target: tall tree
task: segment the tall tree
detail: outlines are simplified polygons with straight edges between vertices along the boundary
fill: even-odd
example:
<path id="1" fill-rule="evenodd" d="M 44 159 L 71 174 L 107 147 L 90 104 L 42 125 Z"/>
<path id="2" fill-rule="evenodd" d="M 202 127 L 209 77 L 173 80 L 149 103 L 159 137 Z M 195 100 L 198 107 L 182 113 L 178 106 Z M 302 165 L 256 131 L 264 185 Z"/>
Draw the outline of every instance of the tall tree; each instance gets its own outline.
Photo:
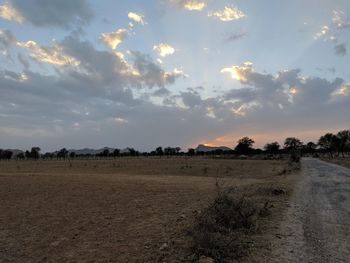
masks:
<path id="1" fill-rule="evenodd" d="M 339 149 L 341 152 L 343 159 L 345 156 L 344 157 L 344 152 L 346 148 L 346 147 L 350 140 L 350 130 L 342 130 L 344 131 L 339 131 L 336 135 L 339 140 Z"/>
<path id="2" fill-rule="evenodd" d="M 318 145 L 323 149 L 328 152 L 330 157 L 333 158 L 334 143 L 336 138 L 336 136 L 335 135 L 331 133 L 327 133 L 319 138 Z"/>
<path id="3" fill-rule="evenodd" d="M 250 153 L 253 149 L 252 147 L 255 142 L 254 140 L 248 137 L 244 137 L 237 141 L 238 145 L 235 147 L 235 151 L 240 154 L 245 154 L 245 155 Z"/>
<path id="4" fill-rule="evenodd" d="M 267 143 L 264 147 L 265 151 L 266 151 L 271 154 L 278 154 L 280 147 L 279 143 L 277 142 L 273 142 L 271 143 Z"/>
<path id="5" fill-rule="evenodd" d="M 31 158 L 35 160 L 38 160 L 40 157 L 40 151 L 41 151 L 40 147 L 32 147 L 30 153 Z"/>
<path id="6" fill-rule="evenodd" d="M 303 144 L 298 138 L 292 137 L 288 137 L 287 139 L 286 137 L 284 144 L 284 148 L 288 151 L 295 151 L 300 150 Z"/>
<path id="7" fill-rule="evenodd" d="M 316 151 L 317 146 L 313 141 L 312 143 L 311 141 L 306 144 L 306 149 L 307 153 L 314 154 Z"/>

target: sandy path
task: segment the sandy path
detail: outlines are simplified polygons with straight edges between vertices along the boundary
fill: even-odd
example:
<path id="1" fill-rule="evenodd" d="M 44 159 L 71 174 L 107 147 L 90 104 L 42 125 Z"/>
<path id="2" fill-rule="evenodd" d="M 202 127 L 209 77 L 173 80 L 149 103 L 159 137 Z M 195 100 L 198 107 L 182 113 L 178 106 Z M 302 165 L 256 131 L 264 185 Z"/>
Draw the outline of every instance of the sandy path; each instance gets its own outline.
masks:
<path id="1" fill-rule="evenodd" d="M 284 220 L 280 223 L 279 232 L 274 241 L 271 259 L 269 262 L 350 262 L 350 170 L 340 166 L 309 158 L 302 159 L 303 173 L 292 198 Z"/>

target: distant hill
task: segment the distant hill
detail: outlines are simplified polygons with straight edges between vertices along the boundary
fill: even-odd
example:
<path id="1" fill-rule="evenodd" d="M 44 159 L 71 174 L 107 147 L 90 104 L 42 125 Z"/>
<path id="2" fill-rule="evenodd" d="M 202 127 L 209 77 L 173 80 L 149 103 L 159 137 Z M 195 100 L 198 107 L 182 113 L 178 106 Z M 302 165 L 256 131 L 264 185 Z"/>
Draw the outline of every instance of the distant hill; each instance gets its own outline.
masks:
<path id="1" fill-rule="evenodd" d="M 211 146 L 201 145 L 203 144 L 199 145 L 195 148 L 195 152 L 210 152 L 218 150 L 227 151 L 231 151 L 232 149 L 228 147 L 224 146 L 222 146 L 217 147 Z"/>
<path id="2" fill-rule="evenodd" d="M 111 153 L 115 150 L 114 148 L 104 147 L 105 148 L 97 149 L 86 148 L 82 149 L 69 149 L 68 151 L 69 153 L 73 152 L 78 155 L 88 155 L 86 154 L 95 155 L 101 153 L 105 150 L 109 150 L 110 154 Z"/>
<path id="3" fill-rule="evenodd" d="M 86 148 L 82 149 L 69 149 L 68 151 L 69 153 L 73 152 L 77 155 L 88 155 L 86 154 L 94 155 L 102 153 L 105 150 L 109 150 L 110 153 L 113 153 L 115 149 L 116 148 L 103 147 L 105 148 L 97 149 Z M 121 149 L 120 152 L 121 154 L 125 153 L 129 153 L 130 152 L 129 148 L 124 148 L 126 149 Z"/>

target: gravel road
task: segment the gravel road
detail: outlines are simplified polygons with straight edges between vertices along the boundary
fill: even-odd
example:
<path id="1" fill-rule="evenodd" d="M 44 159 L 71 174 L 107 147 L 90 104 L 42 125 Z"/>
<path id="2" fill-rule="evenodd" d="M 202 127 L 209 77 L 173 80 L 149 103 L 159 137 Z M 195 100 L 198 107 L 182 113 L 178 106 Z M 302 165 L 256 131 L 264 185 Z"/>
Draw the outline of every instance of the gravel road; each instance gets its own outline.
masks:
<path id="1" fill-rule="evenodd" d="M 305 157 L 302 161 L 302 175 L 292 198 L 284 220 L 281 224 L 272 253 L 272 262 L 350 262 L 350 170 L 346 168 L 319 160 Z"/>

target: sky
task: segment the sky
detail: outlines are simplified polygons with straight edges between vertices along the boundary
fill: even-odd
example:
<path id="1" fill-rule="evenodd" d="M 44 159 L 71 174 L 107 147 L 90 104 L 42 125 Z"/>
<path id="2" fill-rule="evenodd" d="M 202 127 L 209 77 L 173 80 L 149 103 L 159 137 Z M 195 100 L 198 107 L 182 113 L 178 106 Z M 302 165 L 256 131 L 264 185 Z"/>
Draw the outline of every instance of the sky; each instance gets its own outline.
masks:
<path id="1" fill-rule="evenodd" d="M 350 2 L 346 0 L 168 0 L 102 0 L 98 1 L 88 0 L 0 0 L 0 148 L 13 148 L 26 149 L 37 145 L 46 152 L 64 148 L 100 148 L 106 146 L 119 148 L 132 147 L 142 151 L 154 149 L 158 146 L 179 146 L 185 149 L 201 144 L 234 147 L 239 137 L 248 136 L 254 139 L 258 148 L 271 141 L 283 142 L 286 137 L 295 136 L 305 141 L 316 141 L 322 134 L 350 128 Z"/>

